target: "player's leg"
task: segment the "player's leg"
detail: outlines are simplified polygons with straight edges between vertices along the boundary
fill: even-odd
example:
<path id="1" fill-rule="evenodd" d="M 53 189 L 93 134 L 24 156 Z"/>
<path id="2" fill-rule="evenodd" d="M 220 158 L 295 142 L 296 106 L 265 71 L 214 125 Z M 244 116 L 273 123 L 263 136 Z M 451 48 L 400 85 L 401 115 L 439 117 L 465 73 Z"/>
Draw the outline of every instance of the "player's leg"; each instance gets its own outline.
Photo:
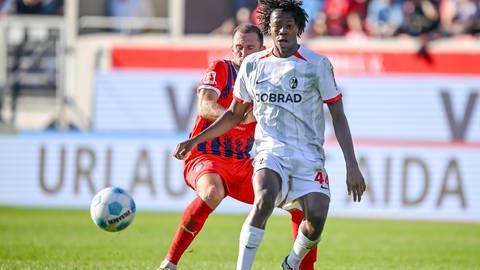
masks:
<path id="1" fill-rule="evenodd" d="M 173 239 L 166 257 L 159 270 L 163 269 L 163 265 L 167 270 L 169 264 L 171 268 L 175 269 L 181 257 L 201 230 L 208 217 L 221 202 L 225 196 L 225 189 L 220 175 L 216 173 L 204 173 L 207 171 L 212 171 L 212 168 L 216 166 L 213 162 L 204 162 L 202 163 L 203 172 L 195 170 L 195 167 L 187 173 L 186 182 L 196 190 L 197 196 L 187 207 L 183 214 L 175 235 Z M 198 177 L 198 180 L 194 180 Z"/>
<path id="2" fill-rule="evenodd" d="M 229 196 L 235 199 L 248 204 L 253 204 L 254 197 L 253 190 L 252 180 L 253 172 L 253 168 L 252 164 L 250 160 L 245 160 L 243 163 L 239 163 L 238 167 L 235 167 L 236 173 L 235 188 L 229 189 Z M 298 231 L 300 225 L 303 220 L 304 216 L 302 211 L 295 208 L 289 211 L 291 215 L 292 225 L 292 234 L 295 241 Z M 314 265 L 316 261 L 317 255 L 317 246 L 308 253 L 302 261 L 300 266 L 300 270 L 314 270 Z"/>
<path id="3" fill-rule="evenodd" d="M 255 197 L 252 209 L 249 213 L 240 233 L 239 246 L 239 253 L 237 263 L 237 270 L 247 270 L 251 269 L 258 247 L 263 237 L 265 226 L 268 219 L 272 213 L 275 206 L 275 202 L 277 195 L 281 190 L 281 178 L 276 172 L 270 169 L 265 168 L 257 171 L 256 172 L 253 178 L 253 187 Z"/>
<path id="4" fill-rule="evenodd" d="M 298 234 L 293 247 L 290 253 L 283 263 L 285 269 L 297 269 L 300 263 L 307 253 L 319 243 L 321 234 L 327 217 L 330 199 L 327 195 L 319 192 L 312 192 L 298 199 L 302 207 L 305 217 L 304 221 L 301 223 Z"/>
<path id="5" fill-rule="evenodd" d="M 303 259 L 301 262 L 299 269 L 302 270 L 314 270 L 314 265 L 316 261 L 317 257 L 317 251 L 318 249 L 316 245 L 315 247 L 311 249 Z M 289 210 L 289 211 L 291 215 L 292 227 L 292 231 L 293 239 L 296 240 L 298 233 L 299 227 L 304 218 L 304 215 L 302 211 L 298 209 L 291 209 L 293 210 Z"/>
<path id="6" fill-rule="evenodd" d="M 196 190 L 197 196 L 201 198 L 203 202 L 209 206 L 209 208 L 214 209 L 221 203 L 225 196 L 225 189 L 222 180 L 221 176 L 218 174 L 211 173 L 202 175 L 198 180 Z"/>

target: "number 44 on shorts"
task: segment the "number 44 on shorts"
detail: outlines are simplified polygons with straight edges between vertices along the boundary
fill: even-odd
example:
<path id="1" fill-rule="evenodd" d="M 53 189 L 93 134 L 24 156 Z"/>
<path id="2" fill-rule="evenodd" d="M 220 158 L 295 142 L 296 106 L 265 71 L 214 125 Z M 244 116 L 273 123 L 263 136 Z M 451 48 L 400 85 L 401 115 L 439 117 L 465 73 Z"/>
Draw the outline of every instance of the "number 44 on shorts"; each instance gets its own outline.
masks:
<path id="1" fill-rule="evenodd" d="M 322 171 L 317 171 L 317 173 L 315 177 L 314 181 L 319 183 L 323 189 L 328 189 L 329 187 L 329 179 L 327 174 L 325 174 L 325 178 Z"/>

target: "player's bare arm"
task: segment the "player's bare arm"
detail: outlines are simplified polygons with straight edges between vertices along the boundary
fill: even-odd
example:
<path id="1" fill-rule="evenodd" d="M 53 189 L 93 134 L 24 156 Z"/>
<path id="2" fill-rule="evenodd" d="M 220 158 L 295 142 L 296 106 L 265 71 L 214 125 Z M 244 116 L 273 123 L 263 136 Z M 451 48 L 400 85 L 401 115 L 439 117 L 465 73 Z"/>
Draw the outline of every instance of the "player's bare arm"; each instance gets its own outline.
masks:
<path id="1" fill-rule="evenodd" d="M 214 121 L 222 115 L 227 109 L 221 105 L 217 101 L 219 96 L 218 93 L 210 89 L 200 89 L 198 97 L 198 115 L 203 118 Z"/>
<path id="2" fill-rule="evenodd" d="M 366 188 L 365 180 L 358 166 L 354 151 L 352 139 L 347 119 L 344 113 L 342 99 L 328 104 L 328 107 L 331 114 L 335 133 L 338 142 L 342 150 L 345 159 L 347 172 L 346 179 L 348 194 L 353 196 L 353 200 L 356 202 L 360 202 L 362 195 Z"/>
<path id="3" fill-rule="evenodd" d="M 217 120 L 227 109 L 219 104 L 217 101 L 218 99 L 218 95 L 215 91 L 208 89 L 201 89 L 199 93 L 198 108 L 198 115 L 206 119 L 213 121 Z M 248 110 L 245 114 L 243 118 L 240 123 L 245 124 L 256 122 L 256 119 L 254 118 L 252 110 Z"/>
<path id="4" fill-rule="evenodd" d="M 236 126 L 241 122 L 245 115 L 250 105 L 249 103 L 244 104 L 240 103 L 235 100 L 233 100 L 230 106 L 213 124 L 203 131 L 196 136 L 178 144 L 173 154 L 177 159 L 183 159 L 188 152 L 194 147 L 198 144 L 214 138 L 219 136 L 225 133 Z"/>

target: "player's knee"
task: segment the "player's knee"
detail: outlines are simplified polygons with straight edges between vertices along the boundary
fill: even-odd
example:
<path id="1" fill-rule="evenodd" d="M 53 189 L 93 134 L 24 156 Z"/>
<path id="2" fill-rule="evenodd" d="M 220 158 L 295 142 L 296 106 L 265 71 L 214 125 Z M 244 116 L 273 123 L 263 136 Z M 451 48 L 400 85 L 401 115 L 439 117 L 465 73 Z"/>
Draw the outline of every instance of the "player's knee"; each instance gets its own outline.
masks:
<path id="1" fill-rule="evenodd" d="M 307 220 L 315 227 L 323 226 L 327 218 L 327 214 L 321 211 L 316 211 L 314 212 L 309 214 Z"/>
<path id="2" fill-rule="evenodd" d="M 208 188 L 207 188 L 200 196 L 205 203 L 210 206 L 213 205 L 216 207 L 222 201 L 224 197 L 224 193 L 223 189 L 213 186 Z"/>
<path id="3" fill-rule="evenodd" d="M 309 213 L 308 217 L 306 217 L 306 222 L 305 227 L 310 237 L 314 237 L 310 239 L 318 238 L 321 234 L 323 230 L 324 225 L 327 218 L 327 214 L 323 212 L 319 211 L 314 211 L 316 212 Z"/>
<path id="4" fill-rule="evenodd" d="M 275 200 L 276 196 L 270 192 L 265 191 L 267 190 L 263 190 L 261 191 L 256 193 L 255 201 L 254 204 L 256 212 L 257 212 L 262 215 L 267 216 L 271 214 L 275 206 Z"/>
<path id="5" fill-rule="evenodd" d="M 200 198 L 209 206 L 213 209 L 215 209 L 221 202 L 225 196 L 225 192 L 223 188 L 223 186 L 213 185 L 208 185 L 206 186 L 201 187 L 203 188 L 197 190 L 197 193 Z"/>

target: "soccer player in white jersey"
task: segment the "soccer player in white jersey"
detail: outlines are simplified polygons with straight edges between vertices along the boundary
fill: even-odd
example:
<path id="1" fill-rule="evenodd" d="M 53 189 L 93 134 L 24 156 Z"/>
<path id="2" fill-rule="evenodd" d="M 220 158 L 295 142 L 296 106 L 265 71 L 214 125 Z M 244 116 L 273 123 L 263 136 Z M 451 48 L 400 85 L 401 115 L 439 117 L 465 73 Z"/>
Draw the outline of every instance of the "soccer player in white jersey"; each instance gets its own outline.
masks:
<path id="1" fill-rule="evenodd" d="M 348 123 L 343 109 L 342 94 L 336 86 L 331 63 L 327 58 L 299 45 L 297 39 L 303 32 L 307 18 L 299 0 L 260 0 L 259 19 L 265 34 L 271 34 L 274 45 L 271 49 L 252 54 L 244 59 L 238 74 L 234 89 L 234 99 L 229 108 L 216 122 L 203 132 L 178 145 L 173 155 L 181 160 L 196 144 L 220 135 L 237 125 L 252 102 L 254 115 L 257 120 L 255 135 L 255 141 L 257 152 L 254 163 L 253 185 L 255 194 L 254 204 L 243 226 L 240 234 L 237 270 L 251 269 L 255 255 L 262 239 L 267 221 L 275 206 L 292 207 L 300 207 L 304 212 L 305 216 L 290 254 L 283 260 L 282 269 L 297 269 L 301 261 L 309 250 L 318 244 L 327 216 L 330 200 L 329 181 L 324 166 L 325 157 L 323 147 L 325 122 L 322 103 L 326 103 L 331 114 L 336 137 L 343 153 L 346 164 L 346 181 L 348 194 L 353 196 L 353 200 L 359 202 L 366 188 L 366 184 L 358 166 Z"/>

